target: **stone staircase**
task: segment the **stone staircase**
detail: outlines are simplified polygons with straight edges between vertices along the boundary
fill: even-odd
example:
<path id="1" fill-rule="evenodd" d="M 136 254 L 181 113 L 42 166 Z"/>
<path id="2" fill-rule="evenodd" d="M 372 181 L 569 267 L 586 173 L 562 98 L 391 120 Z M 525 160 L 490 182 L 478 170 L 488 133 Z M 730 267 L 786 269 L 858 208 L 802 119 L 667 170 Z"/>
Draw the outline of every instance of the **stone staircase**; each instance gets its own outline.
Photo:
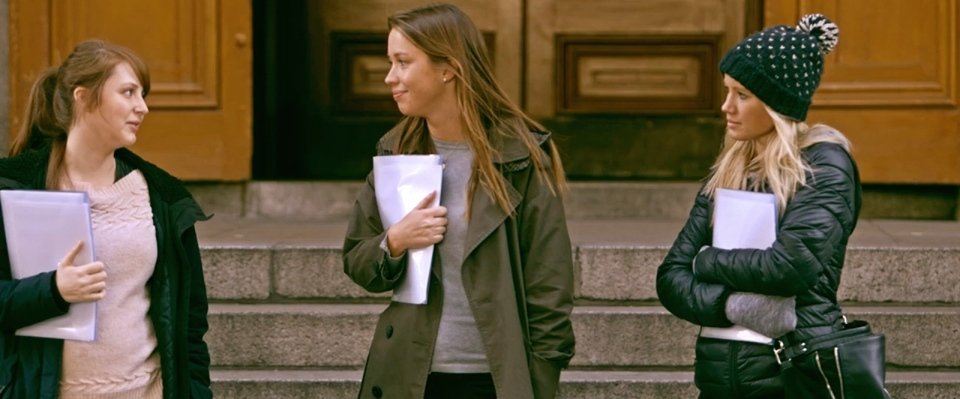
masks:
<path id="1" fill-rule="evenodd" d="M 356 287 L 342 272 L 340 250 L 346 219 L 359 183 L 296 183 L 256 182 L 238 188 L 192 187 L 201 203 L 220 216 L 198 225 L 210 301 L 208 341 L 212 359 L 214 392 L 218 398 L 354 398 L 377 316 L 389 301 L 386 294 L 372 295 Z M 684 221 L 697 186 L 689 183 L 574 183 L 567 203 L 570 229 L 575 248 L 577 305 L 573 317 L 578 353 L 562 376 L 561 398 L 694 398 L 697 392 L 692 382 L 693 346 L 697 328 L 672 316 L 657 303 L 653 281 L 656 268 Z M 862 219 L 848 249 L 848 261 L 839 294 L 847 315 L 868 320 L 887 337 L 888 384 L 894 398 L 960 398 L 960 263 L 960 223 L 953 221 L 905 221 Z"/>

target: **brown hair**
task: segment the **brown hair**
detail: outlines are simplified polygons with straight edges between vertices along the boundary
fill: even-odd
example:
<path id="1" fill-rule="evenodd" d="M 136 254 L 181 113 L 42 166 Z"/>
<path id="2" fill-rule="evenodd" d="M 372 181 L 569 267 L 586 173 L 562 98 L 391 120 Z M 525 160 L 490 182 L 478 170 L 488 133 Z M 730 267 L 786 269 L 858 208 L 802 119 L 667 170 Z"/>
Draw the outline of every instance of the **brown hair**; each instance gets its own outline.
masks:
<path id="1" fill-rule="evenodd" d="M 46 189 L 59 189 L 63 172 L 63 163 L 67 134 L 78 110 L 74 101 L 73 93 L 76 88 L 85 88 L 90 93 L 87 106 L 95 108 L 100 106 L 102 87 L 112 73 L 115 66 L 121 63 L 128 63 L 139 78 L 145 98 L 150 88 L 149 72 L 145 63 L 132 51 L 124 47 L 98 40 L 86 40 L 78 44 L 59 67 L 53 67 L 42 72 L 33 86 L 29 95 L 22 126 L 11 145 L 9 156 L 15 156 L 27 150 L 37 148 L 49 142 L 52 148 L 46 178 Z"/>
<path id="2" fill-rule="evenodd" d="M 483 188 L 507 214 L 512 213 L 506 183 L 494 164 L 496 151 L 491 141 L 502 141 L 497 137 L 489 137 L 497 134 L 512 136 L 520 140 L 530 152 L 530 157 L 541 181 L 545 182 L 552 193 L 558 195 L 566 189 L 565 176 L 556 146 L 551 139 L 547 155 L 543 153 L 531 130 L 544 131 L 543 127 L 522 112 L 509 98 L 493 76 L 486 46 L 480 32 L 467 15 L 455 6 L 447 4 L 433 4 L 394 14 L 388 18 L 388 28 L 397 30 L 432 59 L 433 63 L 449 65 L 453 72 L 458 106 L 461 112 L 468 145 L 472 149 L 475 158 L 468 191 L 470 202 L 478 186 Z M 406 116 L 392 129 L 400 134 L 396 151 L 403 154 L 435 152 L 426 128 L 426 122 L 422 117 Z M 546 156 L 549 156 L 549 165 L 552 172 L 548 171 Z"/>

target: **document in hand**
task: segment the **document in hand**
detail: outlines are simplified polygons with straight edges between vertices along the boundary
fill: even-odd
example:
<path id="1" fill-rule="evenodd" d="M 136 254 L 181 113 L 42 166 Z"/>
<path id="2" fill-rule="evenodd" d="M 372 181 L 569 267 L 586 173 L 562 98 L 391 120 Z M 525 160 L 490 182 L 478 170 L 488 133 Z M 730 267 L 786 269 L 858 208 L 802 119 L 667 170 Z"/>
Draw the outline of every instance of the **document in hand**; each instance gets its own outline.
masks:
<path id="1" fill-rule="evenodd" d="M 727 189 L 717 189 L 714 202 L 713 247 L 725 249 L 747 248 L 764 249 L 768 248 L 775 242 L 777 219 L 776 199 L 773 194 Z M 740 341 L 763 343 L 771 343 L 773 339 L 748 328 L 738 325 L 726 328 L 701 327 L 701 336 L 719 336 Z"/>
<path id="2" fill-rule="evenodd" d="M 385 229 L 399 221 L 429 194 L 436 191 L 437 195 L 432 206 L 438 206 L 442 177 L 442 158 L 438 155 L 391 155 L 373 157 L 375 189 L 379 212 Z M 433 253 L 433 245 L 427 247 L 408 251 L 406 271 L 402 281 L 394 291 L 393 301 L 417 304 L 425 304 L 427 300 L 427 292 Z"/>
<path id="3" fill-rule="evenodd" d="M 62 258 L 81 240 L 85 242 L 75 260 L 75 264 L 84 264 L 92 262 L 94 253 L 89 204 L 86 192 L 74 192 L 18 190 L 1 190 L 0 195 L 0 204 L 3 214 L 3 220 L 13 279 L 22 279 L 44 272 L 55 270 Z M 67 314 L 15 330 L 16 335 L 86 341 L 93 341 L 95 337 L 96 315 L 96 302 L 72 303 Z"/>
<path id="4" fill-rule="evenodd" d="M 718 189 L 715 196 L 714 209 L 713 242 L 714 247 L 725 249 L 746 248 L 766 249 L 772 245 L 776 238 L 777 213 L 775 196 L 773 194 L 727 189 Z"/>

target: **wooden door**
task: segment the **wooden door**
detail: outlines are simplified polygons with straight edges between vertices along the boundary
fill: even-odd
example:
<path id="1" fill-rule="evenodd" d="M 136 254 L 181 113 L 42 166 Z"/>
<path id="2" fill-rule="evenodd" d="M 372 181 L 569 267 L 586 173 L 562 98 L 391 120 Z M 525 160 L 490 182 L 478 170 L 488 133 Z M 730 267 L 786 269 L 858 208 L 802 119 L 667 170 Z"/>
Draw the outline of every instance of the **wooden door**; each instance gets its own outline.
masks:
<path id="1" fill-rule="evenodd" d="M 890 0 L 879 2 L 872 0 L 767 0 L 765 4 L 765 23 L 795 25 L 800 16 L 812 12 L 822 13 L 836 22 L 840 29 L 839 45 L 827 58 L 821 86 L 814 98 L 808 122 L 823 121 L 841 130 L 852 140 L 864 183 L 915 183 L 960 184 L 960 137 L 958 111 L 960 59 L 960 25 L 960 11 L 955 0 Z"/>
<path id="2" fill-rule="evenodd" d="M 723 134 L 723 121 L 719 114 L 721 84 L 716 66 L 719 53 L 742 38 L 744 31 L 760 23 L 760 0 L 449 0 L 470 16 L 488 40 L 497 79 L 512 98 L 554 133 L 561 148 L 568 176 L 580 179 L 613 178 L 698 179 L 705 175 L 714 159 Z M 361 179 L 370 169 L 375 141 L 400 118 L 385 83 L 386 17 L 394 12 L 423 4 L 422 0 L 331 0 L 304 2 L 253 0 L 256 25 L 265 27 L 258 37 L 258 66 L 271 81 L 256 82 L 272 100 L 257 108 L 257 123 L 281 126 L 283 134 L 263 140 L 262 133 L 257 138 L 257 177 Z M 271 156 L 286 148 L 297 148 L 295 154 Z"/>
<path id="3" fill-rule="evenodd" d="M 145 1 L 111 0 L 59 1 L 51 0 L 9 0 L 11 99 L 11 131 L 15 133 L 20 125 L 26 98 L 36 75 L 49 66 L 59 64 L 77 42 L 90 38 L 100 38 L 131 48 L 143 58 L 150 67 L 152 90 L 147 100 L 150 110 L 133 150 L 182 179 L 197 180 L 244 180 L 250 178 L 252 145 L 251 110 L 251 26 L 250 3 L 245 1 L 199 0 L 155 0 Z"/>

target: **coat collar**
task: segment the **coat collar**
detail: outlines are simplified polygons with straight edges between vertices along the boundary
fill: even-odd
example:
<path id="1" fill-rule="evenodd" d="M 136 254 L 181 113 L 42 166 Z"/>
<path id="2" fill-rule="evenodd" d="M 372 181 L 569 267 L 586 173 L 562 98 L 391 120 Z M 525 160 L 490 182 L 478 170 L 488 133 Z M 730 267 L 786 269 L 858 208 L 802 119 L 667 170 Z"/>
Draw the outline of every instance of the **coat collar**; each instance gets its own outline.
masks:
<path id="1" fill-rule="evenodd" d="M 529 158 L 530 154 L 529 150 L 519 138 L 514 134 L 508 131 L 511 127 L 505 123 L 500 123 L 490 129 L 488 136 L 494 151 L 494 163 L 499 164 L 507 164 L 512 162 L 523 161 Z M 400 137 L 401 127 L 406 127 L 406 123 L 401 122 L 397 128 L 392 129 L 379 140 L 377 152 L 380 155 L 394 155 Z M 545 131 L 532 131 L 531 129 L 530 133 L 534 138 L 538 145 L 543 146 L 549 139 L 552 133 Z"/>
<path id="2" fill-rule="evenodd" d="M 0 187 L 6 188 L 39 190 L 44 189 L 48 162 L 50 153 L 49 148 L 36 150 L 28 150 L 15 157 L 0 159 Z"/>
<path id="3" fill-rule="evenodd" d="M 122 148 L 115 151 L 115 157 L 134 168 L 140 170 L 148 184 L 151 199 L 156 198 L 174 208 L 178 215 L 178 224 L 192 225 L 193 221 L 210 219 L 203 212 L 192 196 L 179 180 L 153 164 L 143 159 L 126 148 Z M 48 164 L 51 150 L 49 144 L 26 151 L 14 157 L 0 159 L 0 188 L 44 190 Z"/>

